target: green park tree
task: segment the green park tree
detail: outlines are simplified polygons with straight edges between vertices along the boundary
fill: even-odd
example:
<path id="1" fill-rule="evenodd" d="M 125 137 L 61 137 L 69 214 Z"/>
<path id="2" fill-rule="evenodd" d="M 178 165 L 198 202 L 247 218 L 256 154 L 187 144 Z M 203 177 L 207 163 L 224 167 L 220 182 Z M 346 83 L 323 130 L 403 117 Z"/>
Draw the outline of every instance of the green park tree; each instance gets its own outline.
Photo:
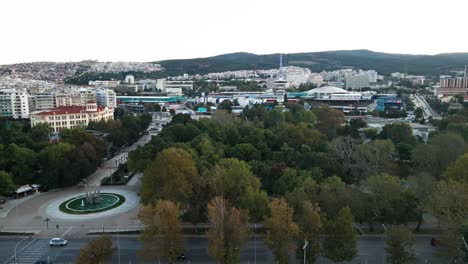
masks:
<path id="1" fill-rule="evenodd" d="M 345 183 L 341 179 L 341 178 L 337 176 L 333 176 L 325 179 L 320 185 L 320 190 L 318 196 L 318 200 L 321 206 L 321 208 L 328 216 L 333 218 L 337 216 L 340 210 L 343 206 L 347 204 L 348 200 L 348 194 Z"/>
<path id="2" fill-rule="evenodd" d="M 331 108 L 325 105 L 320 105 L 322 106 L 317 107 L 312 110 L 313 114 L 317 117 L 317 129 L 322 133 L 328 136 L 329 140 L 335 137 L 337 133 L 338 128 L 344 125 L 345 121 L 343 112 L 336 109 Z"/>
<path id="3" fill-rule="evenodd" d="M 423 110 L 419 107 L 414 110 L 414 114 L 416 119 L 421 119 L 423 116 Z"/>
<path id="4" fill-rule="evenodd" d="M 417 145 L 412 154 L 412 160 L 417 171 L 428 172 L 438 179 L 441 179 L 441 177 L 449 165 L 468 151 L 468 146 L 460 135 L 452 134 L 445 134 L 445 133 L 433 137 L 427 144 L 421 144 Z"/>
<path id="5" fill-rule="evenodd" d="M 389 227 L 387 233 L 385 240 L 387 246 L 385 250 L 388 255 L 388 261 L 393 264 L 410 264 L 415 263 L 416 259 L 415 254 L 415 240 L 413 234 L 405 227 L 401 225 Z"/>
<path id="6" fill-rule="evenodd" d="M 232 110 L 233 102 L 227 99 L 225 100 L 224 100 L 218 105 L 218 109 L 224 110 L 230 113 Z"/>
<path id="7" fill-rule="evenodd" d="M 433 187 L 436 181 L 434 177 L 428 173 L 422 172 L 408 177 L 408 182 L 410 189 L 409 191 L 415 196 L 416 200 L 416 208 L 417 212 L 418 224 L 416 227 L 415 231 L 418 232 L 422 224 L 423 220 L 423 214 L 426 210 L 426 206 L 427 202 L 431 195 Z"/>
<path id="8" fill-rule="evenodd" d="M 353 260 L 357 253 L 356 233 L 353 227 L 353 217 L 351 213 L 351 209 L 348 207 L 344 207 L 339 211 L 338 216 L 334 219 L 326 219 L 324 227 L 324 232 L 325 238 L 323 242 L 323 255 L 331 260 L 335 262 L 341 262 Z"/>
<path id="9" fill-rule="evenodd" d="M 357 146 L 356 150 L 353 154 L 353 158 L 355 161 L 355 165 L 353 168 L 353 174 L 354 182 L 358 183 L 369 176 L 378 174 L 386 172 L 392 172 L 394 169 L 395 163 L 394 165 L 393 159 L 395 148 L 394 144 L 389 140 L 375 140 L 368 143 L 364 143 Z"/>
<path id="10" fill-rule="evenodd" d="M 448 228 L 457 228 L 468 219 L 468 183 L 449 180 L 445 181 L 440 181 L 435 184 L 431 195 L 427 205 L 429 212 L 435 216 Z"/>
<path id="11" fill-rule="evenodd" d="M 414 139 L 412 133 L 412 129 L 410 125 L 403 123 L 391 123 L 393 124 L 388 124 L 383 127 L 381 133 L 380 131 L 379 137 L 382 139 L 387 139 L 391 140 L 394 144 L 403 143 L 410 144 L 414 142 Z"/>
<path id="12" fill-rule="evenodd" d="M 407 223 L 417 213 L 415 212 L 416 206 L 416 199 L 413 194 L 405 187 L 405 183 L 403 182 L 397 177 L 386 174 L 379 174 L 368 178 L 364 184 L 370 199 L 370 207 L 369 209 L 372 213 L 372 219 L 388 223 Z"/>
<path id="13" fill-rule="evenodd" d="M 12 194 L 16 189 L 16 187 L 12 180 L 11 175 L 8 173 L 4 171 L 0 171 L 0 196 L 6 196 Z"/>
<path id="14" fill-rule="evenodd" d="M 443 176 L 446 179 L 463 182 L 468 183 L 468 153 L 463 154 L 465 155 L 459 157 L 455 162 L 449 165 Z"/>
<path id="15" fill-rule="evenodd" d="M 210 188 L 216 196 L 222 196 L 234 206 L 249 210 L 249 213 L 255 214 L 254 220 L 261 220 L 262 214 L 266 213 L 268 199 L 265 192 L 260 189 L 260 181 L 252 172 L 247 163 L 246 162 L 231 158 L 220 160 L 217 165 L 208 171 L 208 183 Z"/>

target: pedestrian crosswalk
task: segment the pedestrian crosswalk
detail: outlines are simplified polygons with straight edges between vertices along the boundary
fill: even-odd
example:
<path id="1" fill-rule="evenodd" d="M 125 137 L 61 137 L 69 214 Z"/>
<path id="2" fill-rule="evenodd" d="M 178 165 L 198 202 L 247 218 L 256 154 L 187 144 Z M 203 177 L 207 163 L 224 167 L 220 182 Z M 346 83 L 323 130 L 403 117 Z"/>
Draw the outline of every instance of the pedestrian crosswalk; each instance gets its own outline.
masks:
<path id="1" fill-rule="evenodd" d="M 26 264 L 33 264 L 40 259 L 41 259 L 41 257 L 47 253 L 48 249 L 49 246 L 47 241 L 45 240 L 36 240 L 16 255 L 16 263 L 14 258 L 11 261 L 11 263 Z"/>

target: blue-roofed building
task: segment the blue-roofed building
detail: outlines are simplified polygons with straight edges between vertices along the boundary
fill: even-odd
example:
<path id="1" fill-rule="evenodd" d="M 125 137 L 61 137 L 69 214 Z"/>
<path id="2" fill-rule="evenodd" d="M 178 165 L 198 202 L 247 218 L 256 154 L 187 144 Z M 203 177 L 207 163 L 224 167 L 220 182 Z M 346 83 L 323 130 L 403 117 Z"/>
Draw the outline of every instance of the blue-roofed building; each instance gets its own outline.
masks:
<path id="1" fill-rule="evenodd" d="M 401 110 L 403 105 L 402 100 L 398 98 L 396 94 L 378 94 L 373 97 L 376 107 L 375 106 L 375 110 L 382 112 L 391 109 Z"/>
<path id="2" fill-rule="evenodd" d="M 198 113 L 206 113 L 207 112 L 207 108 L 203 107 L 199 107 L 197 110 Z"/>
<path id="3" fill-rule="evenodd" d="M 184 96 L 117 96 L 117 102 L 126 104 L 129 103 L 177 103 L 182 101 L 186 99 L 186 97 Z"/>

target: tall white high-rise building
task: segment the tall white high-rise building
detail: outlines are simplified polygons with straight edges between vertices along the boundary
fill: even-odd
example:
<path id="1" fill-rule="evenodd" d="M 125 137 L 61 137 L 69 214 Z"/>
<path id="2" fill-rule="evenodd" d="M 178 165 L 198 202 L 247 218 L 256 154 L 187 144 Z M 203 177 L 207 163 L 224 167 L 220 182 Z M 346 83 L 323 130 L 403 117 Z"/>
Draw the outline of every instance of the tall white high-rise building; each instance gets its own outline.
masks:
<path id="1" fill-rule="evenodd" d="M 0 91 L 0 116 L 4 117 L 17 119 L 20 118 L 24 119 L 29 118 L 29 113 L 28 94 L 26 90 L 14 89 L 5 89 Z"/>
<path id="2" fill-rule="evenodd" d="M 367 72 L 367 73 L 369 77 L 369 81 L 370 83 L 374 83 L 377 82 L 378 75 L 376 71 L 374 70 L 370 70 L 368 71 Z"/>
<path id="3" fill-rule="evenodd" d="M 109 89 L 100 89 L 96 91 L 96 101 L 98 106 L 103 106 L 111 108 L 115 108 L 117 105 L 116 98 L 116 94 L 113 90 Z"/>

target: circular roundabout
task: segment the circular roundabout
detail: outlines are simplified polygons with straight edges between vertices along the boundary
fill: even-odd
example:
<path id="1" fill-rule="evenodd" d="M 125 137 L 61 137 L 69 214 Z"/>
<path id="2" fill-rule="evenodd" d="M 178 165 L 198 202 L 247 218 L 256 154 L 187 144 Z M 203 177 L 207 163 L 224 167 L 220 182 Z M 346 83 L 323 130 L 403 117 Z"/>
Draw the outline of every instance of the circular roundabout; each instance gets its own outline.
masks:
<path id="1" fill-rule="evenodd" d="M 119 194 L 113 193 L 102 193 L 98 196 L 99 198 L 99 202 L 91 203 L 87 203 L 85 194 L 83 195 L 69 199 L 62 203 L 59 207 L 60 211 L 65 213 L 72 214 L 90 214 L 102 212 L 113 209 L 121 205 L 125 202 L 125 197 Z"/>
<path id="2" fill-rule="evenodd" d="M 83 192 L 61 197 L 43 205 L 40 210 L 43 216 L 59 220 L 72 221 L 88 221 L 96 219 L 117 216 L 128 212 L 138 207 L 139 203 L 139 196 L 134 192 L 127 190 L 113 188 L 108 190 L 107 188 L 91 201 L 83 193 Z"/>

